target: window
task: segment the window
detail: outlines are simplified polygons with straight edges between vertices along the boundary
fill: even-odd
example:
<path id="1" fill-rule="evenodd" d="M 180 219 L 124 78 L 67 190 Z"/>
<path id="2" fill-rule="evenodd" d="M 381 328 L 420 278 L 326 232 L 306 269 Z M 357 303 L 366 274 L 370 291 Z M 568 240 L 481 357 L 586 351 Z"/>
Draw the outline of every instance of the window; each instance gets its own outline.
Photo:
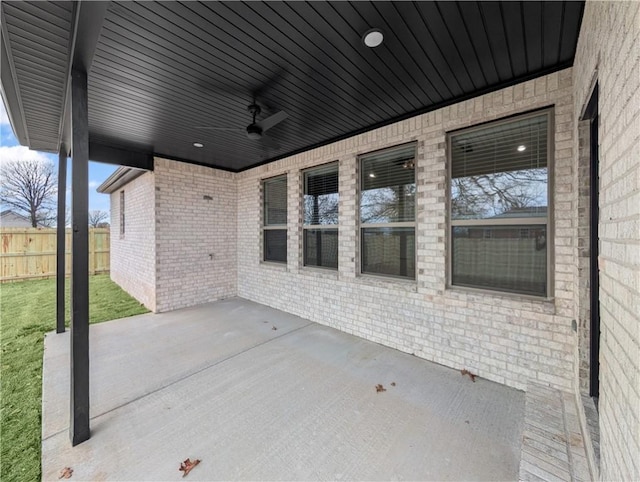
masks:
<path id="1" fill-rule="evenodd" d="M 303 257 L 305 266 L 311 266 L 338 269 L 338 205 L 339 201 L 338 186 L 338 163 L 334 163 L 305 171 L 303 175 L 304 187 L 303 207 L 304 211 L 303 230 Z"/>
<path id="2" fill-rule="evenodd" d="M 120 192 L 120 234 L 122 238 L 125 234 L 125 194 L 124 190 Z"/>
<path id="3" fill-rule="evenodd" d="M 548 244 L 549 165 L 550 110 L 460 132 L 449 136 L 451 161 L 450 208 L 451 229 L 450 250 L 450 284 L 479 288 L 547 297 L 549 289 L 549 262 L 550 256 Z"/>
<path id="4" fill-rule="evenodd" d="M 415 278 L 415 196 L 416 189 L 415 178 L 415 144 L 413 143 L 362 156 L 360 160 L 361 185 L 360 202 L 361 268 L 361 273 L 394 276 L 408 278 Z"/>
<path id="5" fill-rule="evenodd" d="M 281 262 L 286 263 L 287 259 L 287 180 L 286 175 L 263 181 L 263 215 L 264 219 L 263 224 L 263 261 Z"/>

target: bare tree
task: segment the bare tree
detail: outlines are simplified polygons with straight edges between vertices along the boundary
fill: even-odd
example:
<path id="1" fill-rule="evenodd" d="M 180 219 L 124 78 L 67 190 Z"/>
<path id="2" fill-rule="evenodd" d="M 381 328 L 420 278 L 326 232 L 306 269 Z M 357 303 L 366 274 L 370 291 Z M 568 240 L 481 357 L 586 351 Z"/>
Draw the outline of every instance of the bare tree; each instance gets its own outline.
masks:
<path id="1" fill-rule="evenodd" d="M 547 169 L 529 169 L 517 171 L 490 173 L 452 179 L 452 191 L 451 208 L 454 219 L 473 219 L 499 216 L 516 209 L 530 209 L 539 208 L 547 205 Z"/>
<path id="2" fill-rule="evenodd" d="M 319 195 L 305 195 L 303 204 L 304 210 L 304 220 L 305 224 L 321 225 L 328 224 L 338 224 L 338 192 Z"/>
<path id="3" fill-rule="evenodd" d="M 40 225 L 50 226 L 54 221 L 55 217 L 57 186 L 57 176 L 52 162 L 37 160 L 10 160 L 3 163 L 0 172 L 0 201 L 29 217 L 32 227 Z"/>
<path id="4" fill-rule="evenodd" d="M 415 213 L 415 184 L 403 184 L 395 186 L 387 186 L 361 192 L 360 211 L 361 221 L 364 223 L 384 223 L 411 220 L 414 219 Z"/>
<path id="5" fill-rule="evenodd" d="M 91 210 L 89 213 L 89 226 L 93 228 L 104 227 L 106 223 L 105 222 L 109 215 L 106 211 L 100 210 Z"/>

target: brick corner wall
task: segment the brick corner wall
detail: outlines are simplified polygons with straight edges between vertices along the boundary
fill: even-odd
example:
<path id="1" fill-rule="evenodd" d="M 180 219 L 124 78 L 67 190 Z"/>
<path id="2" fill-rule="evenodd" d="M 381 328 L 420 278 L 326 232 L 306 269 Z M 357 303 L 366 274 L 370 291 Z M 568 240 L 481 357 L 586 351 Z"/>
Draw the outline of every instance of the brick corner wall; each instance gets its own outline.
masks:
<path id="1" fill-rule="evenodd" d="M 591 94 L 594 80 L 599 84 L 599 198 L 600 316 L 601 320 L 600 355 L 600 391 L 599 404 L 601 460 L 600 472 L 602 480 L 640 480 L 640 168 L 640 3 L 587 1 L 574 63 L 574 93 L 576 117 L 580 115 Z"/>
<path id="2" fill-rule="evenodd" d="M 237 222 L 236 185 L 234 174 L 216 169 L 157 158 L 155 162 L 155 201 L 156 205 L 155 244 L 157 261 L 156 274 L 156 284 L 157 312 L 167 311 L 230 297 L 237 295 Z"/>
<path id="3" fill-rule="evenodd" d="M 110 275 L 112 280 L 152 311 L 156 311 L 156 288 L 155 213 L 154 172 L 147 172 L 111 194 L 110 199 L 111 210 L 110 263 Z M 120 196 L 124 190 L 125 200 L 125 234 L 121 235 Z"/>

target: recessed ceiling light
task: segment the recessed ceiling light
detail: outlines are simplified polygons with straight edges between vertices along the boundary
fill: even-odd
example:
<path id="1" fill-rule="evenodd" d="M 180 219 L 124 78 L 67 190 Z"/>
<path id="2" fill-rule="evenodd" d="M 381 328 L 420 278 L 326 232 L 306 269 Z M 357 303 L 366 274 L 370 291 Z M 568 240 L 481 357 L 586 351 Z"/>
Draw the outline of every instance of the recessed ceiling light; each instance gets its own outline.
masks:
<path id="1" fill-rule="evenodd" d="M 381 30 L 376 28 L 373 28 L 363 34 L 362 40 L 364 45 L 370 48 L 374 48 L 382 44 L 384 38 L 383 34 Z"/>
<path id="2" fill-rule="evenodd" d="M 373 172 L 369 174 L 370 179 L 371 178 L 375 178 L 376 177 L 375 172 L 374 174 Z"/>
<path id="3" fill-rule="evenodd" d="M 526 150 L 526 146 L 525 145 L 521 145 L 517 147 L 517 151 L 519 152 L 522 152 Z"/>
<path id="4" fill-rule="evenodd" d="M 199 148 L 203 148 L 204 146 L 205 145 L 199 142 L 194 142 L 193 145 L 194 147 Z"/>

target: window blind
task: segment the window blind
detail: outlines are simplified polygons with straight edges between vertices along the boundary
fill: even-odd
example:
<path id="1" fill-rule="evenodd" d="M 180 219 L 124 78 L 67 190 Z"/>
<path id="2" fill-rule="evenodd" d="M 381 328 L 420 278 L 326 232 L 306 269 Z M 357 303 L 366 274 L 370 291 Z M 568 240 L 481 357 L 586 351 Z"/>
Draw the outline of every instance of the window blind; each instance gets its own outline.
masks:
<path id="1" fill-rule="evenodd" d="M 310 266 L 337 269 L 338 265 L 338 229 L 316 229 L 310 228 L 304 230 L 304 266 Z"/>
<path id="2" fill-rule="evenodd" d="M 361 241 L 361 273 L 372 274 L 410 278 L 415 278 L 415 167 L 416 143 L 412 143 L 381 151 L 375 152 L 361 157 L 360 233 Z"/>
<path id="3" fill-rule="evenodd" d="M 389 150 L 364 156 L 361 159 L 362 177 L 362 190 L 364 191 L 389 187 L 394 187 L 406 185 L 410 185 L 415 183 L 415 155 L 416 145 L 413 143 Z"/>
<path id="4" fill-rule="evenodd" d="M 287 222 L 287 180 L 285 175 L 281 177 L 270 179 L 264 181 L 264 226 L 277 226 L 279 225 L 286 226 Z"/>
<path id="5" fill-rule="evenodd" d="M 338 193 L 338 165 L 334 163 L 330 165 L 317 168 L 304 172 L 305 195 L 316 196 L 320 196 L 329 194 Z"/>
<path id="6" fill-rule="evenodd" d="M 451 136 L 452 177 L 456 178 L 496 173 L 543 168 L 547 167 L 548 159 L 547 149 L 548 115 L 544 114 L 538 116 L 479 129 Z"/>
<path id="7" fill-rule="evenodd" d="M 304 174 L 304 225 L 313 225 L 338 224 L 338 166 L 336 162 L 332 164 L 307 171 Z"/>
<path id="8" fill-rule="evenodd" d="M 361 157 L 361 185 L 362 189 L 360 197 L 360 219 L 362 224 L 372 224 L 402 222 L 412 222 L 415 218 L 415 142 Z"/>
<path id="9" fill-rule="evenodd" d="M 549 119 L 551 110 L 540 114 L 525 116 L 464 131 L 450 136 L 451 177 L 450 182 L 450 283 L 455 286 L 463 286 L 546 297 L 549 289 L 549 254 L 547 236 L 549 179 L 548 174 Z"/>

